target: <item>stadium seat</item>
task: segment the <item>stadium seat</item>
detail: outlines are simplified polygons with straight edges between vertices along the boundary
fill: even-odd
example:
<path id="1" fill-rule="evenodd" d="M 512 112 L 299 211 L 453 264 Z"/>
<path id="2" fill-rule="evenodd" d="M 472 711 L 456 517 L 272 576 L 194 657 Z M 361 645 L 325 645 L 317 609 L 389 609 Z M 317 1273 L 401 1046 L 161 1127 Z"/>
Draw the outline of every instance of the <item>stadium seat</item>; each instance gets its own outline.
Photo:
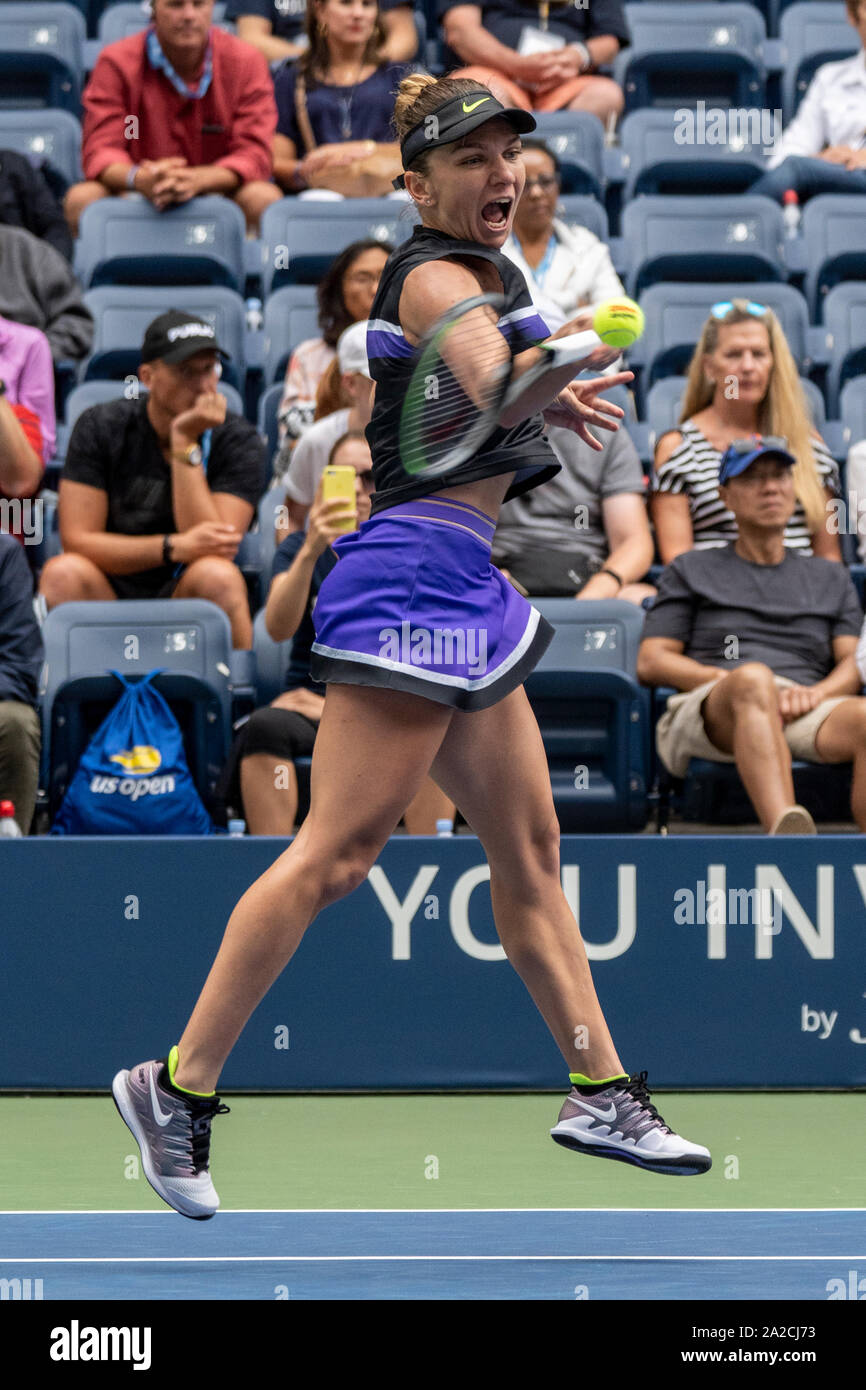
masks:
<path id="1" fill-rule="evenodd" d="M 81 218 L 75 257 L 75 270 L 86 289 L 106 285 L 222 285 L 239 291 L 244 285 L 245 218 L 239 207 L 229 199 L 216 195 L 198 198 L 160 213 L 144 197 L 102 199 L 87 206 Z"/>
<path id="2" fill-rule="evenodd" d="M 644 3 L 625 6 L 633 45 L 616 55 L 612 74 L 624 91 L 627 112 L 646 106 L 678 108 L 704 99 L 708 105 L 743 108 L 764 105 L 766 77 L 762 56 L 766 33 L 763 17 L 751 4 L 718 3 Z"/>
<path id="3" fill-rule="evenodd" d="M 636 296 L 654 282 L 667 280 L 700 281 L 732 279 L 762 281 L 783 280 L 784 223 L 781 207 L 770 199 L 746 194 L 736 198 L 640 197 L 625 206 L 622 222 L 622 238 L 629 260 L 627 274 L 629 293 Z"/>
<path id="4" fill-rule="evenodd" d="M 775 283 L 665 283 L 655 284 L 645 291 L 640 301 L 647 321 L 644 337 L 629 350 L 629 366 L 639 372 L 639 399 L 643 401 L 654 382 L 662 377 L 681 374 L 686 370 L 703 326 L 714 303 L 740 298 L 756 301 L 770 308 L 779 320 L 801 374 L 810 366 L 810 335 L 807 306 L 803 296 L 789 284 Z"/>
<path id="5" fill-rule="evenodd" d="M 827 62 L 841 60 L 856 53 L 859 46 L 856 31 L 847 21 L 845 5 L 837 1 L 808 0 L 808 2 L 791 4 L 781 16 L 780 35 L 785 58 L 782 86 L 783 115 L 786 123 L 792 119 L 818 67 Z"/>
<path id="6" fill-rule="evenodd" d="M 824 194 L 810 200 L 804 208 L 801 227 L 808 267 L 804 286 L 813 322 L 822 322 L 824 300 L 829 290 L 845 280 L 866 280 L 866 197 L 859 195 Z"/>
<path id="7" fill-rule="evenodd" d="M 61 175 L 68 185 L 82 179 L 80 155 L 82 133 L 79 120 L 68 111 L 59 109 L 45 109 L 21 111 L 4 109 L 0 105 L 0 148 L 10 149 L 27 157 L 34 165 L 47 164 Z"/>
<path id="8" fill-rule="evenodd" d="M 264 380 L 266 384 L 282 381 L 291 352 L 304 340 L 320 337 L 316 291 L 314 286 L 287 285 L 270 295 L 264 304 Z"/>
<path id="9" fill-rule="evenodd" d="M 81 10 L 72 5 L 63 3 L 0 3 L 0 108 L 60 108 L 78 117 L 80 109 L 80 96 L 86 24 Z"/>
<path id="10" fill-rule="evenodd" d="M 620 600 L 588 601 L 533 599 L 534 604 L 555 628 L 553 641 L 526 682 L 527 694 L 537 717 L 549 765 L 557 817 L 564 833 L 583 831 L 641 831 L 648 818 L 649 699 L 636 680 L 636 661 L 644 615 L 641 608 Z"/>
<path id="11" fill-rule="evenodd" d="M 87 291 L 83 299 L 95 318 L 94 348 L 84 364 L 82 380 L 135 377 L 140 361 L 140 347 L 148 324 L 158 315 L 171 309 L 180 309 L 201 315 L 204 321 L 214 324 L 221 345 L 230 355 L 232 361 L 223 363 L 223 380 L 241 390 L 245 372 L 244 341 L 246 325 L 245 303 L 238 293 L 225 287 L 195 286 L 145 288 L 135 287 L 105 286 Z"/>
<path id="12" fill-rule="evenodd" d="M 585 228 L 607 243 L 610 238 L 607 214 L 602 204 L 590 195 L 575 195 L 563 195 L 558 202 L 556 216 L 570 228 L 581 227 Z"/>
<path id="13" fill-rule="evenodd" d="M 830 346 L 830 360 L 827 375 L 826 393 L 830 415 L 837 415 L 841 389 L 849 379 L 866 372 L 866 281 L 841 284 L 830 290 L 824 303 L 824 322 Z"/>
<path id="14" fill-rule="evenodd" d="M 353 241 L 370 238 L 395 245 L 409 238 L 417 220 L 413 208 L 403 201 L 389 198 L 347 199 L 339 202 L 285 198 L 265 209 L 261 222 L 261 236 L 264 248 L 262 278 L 265 297 L 284 285 L 316 284 L 338 254 Z"/>
<path id="15" fill-rule="evenodd" d="M 268 467 L 272 465 L 274 457 L 279 447 L 278 409 L 283 390 L 283 381 L 278 381 L 263 392 L 258 402 L 257 417 L 258 432 L 267 440 L 268 460 Z"/>
<path id="16" fill-rule="evenodd" d="M 285 676 L 292 640 L 276 643 L 269 635 L 264 623 L 264 608 L 256 614 L 253 627 L 257 677 L 256 688 L 258 708 L 271 703 L 285 689 Z M 295 822 L 300 825 L 309 810 L 309 794 L 311 757 L 305 756 L 294 759 L 298 788 L 298 808 Z"/>
<path id="17" fill-rule="evenodd" d="M 532 137 L 544 141 L 560 161 L 562 176 L 562 191 L 567 194 L 588 194 L 600 200 L 603 196 L 604 174 L 604 136 L 602 123 L 590 112 L 569 111 L 552 113 L 535 112 L 537 128 Z"/>
<path id="18" fill-rule="evenodd" d="M 257 514 L 258 522 L 258 532 L 265 597 L 270 582 L 272 565 L 276 549 L 275 529 L 279 514 L 277 510 L 285 505 L 285 490 L 283 486 L 270 486 L 259 501 Z"/>
<path id="19" fill-rule="evenodd" d="M 153 683 L 170 704 L 181 727 L 190 771 L 206 804 L 212 807 L 216 784 L 228 750 L 231 725 L 231 634 L 228 616 L 211 602 L 179 599 L 63 603 L 50 611 L 43 626 L 45 661 L 40 688 L 42 727 L 41 790 L 46 794 L 49 813 L 54 816 L 91 736 L 121 693 L 110 671 L 116 669 L 126 676 L 140 676 L 158 668 L 162 672 Z"/>
<path id="20" fill-rule="evenodd" d="M 691 109 L 673 110 L 644 108 L 630 113 L 623 121 L 620 134 L 626 174 L 623 197 L 626 202 L 639 195 L 714 195 L 743 193 L 764 173 L 764 150 L 772 141 L 772 130 L 760 128 L 762 117 L 773 115 L 755 107 L 736 114 L 739 134 L 729 127 L 733 117 L 727 112 L 724 142 L 715 142 L 712 128 L 707 126 L 706 114 Z"/>
<path id="21" fill-rule="evenodd" d="M 846 446 L 849 447 L 866 440 L 866 374 L 849 379 L 840 392 L 839 401 L 839 412 L 844 434 Z"/>

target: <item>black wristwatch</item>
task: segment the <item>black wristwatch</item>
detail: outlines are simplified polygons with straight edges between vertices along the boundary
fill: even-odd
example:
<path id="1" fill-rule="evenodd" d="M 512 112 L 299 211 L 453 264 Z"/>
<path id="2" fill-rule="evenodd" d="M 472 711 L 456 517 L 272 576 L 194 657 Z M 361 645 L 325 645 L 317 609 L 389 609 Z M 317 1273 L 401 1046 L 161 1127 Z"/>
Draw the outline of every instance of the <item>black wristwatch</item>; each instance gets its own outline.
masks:
<path id="1" fill-rule="evenodd" d="M 0 377 L 0 397 L 5 396 L 6 392 L 6 384 L 4 380 Z"/>
<path id="2" fill-rule="evenodd" d="M 172 540 L 171 535 L 164 535 L 163 546 L 163 563 L 167 565 L 173 563 L 173 558 L 171 553 L 172 545 Z"/>

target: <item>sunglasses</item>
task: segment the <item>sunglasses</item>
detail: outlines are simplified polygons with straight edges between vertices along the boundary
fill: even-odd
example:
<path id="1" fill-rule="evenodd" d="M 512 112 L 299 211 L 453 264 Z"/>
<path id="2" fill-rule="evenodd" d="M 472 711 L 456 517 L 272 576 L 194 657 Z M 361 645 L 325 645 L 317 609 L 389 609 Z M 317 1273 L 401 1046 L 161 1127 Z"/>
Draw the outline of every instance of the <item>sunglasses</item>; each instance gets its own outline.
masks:
<path id="1" fill-rule="evenodd" d="M 750 438 L 734 440 L 729 446 L 737 455 L 745 455 L 755 452 L 759 449 L 764 451 L 773 450 L 780 450 L 784 452 L 790 452 L 787 438 L 780 436 L 765 436 L 755 435 Z"/>
<path id="2" fill-rule="evenodd" d="M 731 301 L 722 301 L 713 305 L 710 310 L 710 316 L 717 321 L 723 320 L 738 307 Z M 766 307 L 755 302 L 749 301 L 743 306 L 748 314 L 757 317 L 764 317 L 768 311 Z"/>

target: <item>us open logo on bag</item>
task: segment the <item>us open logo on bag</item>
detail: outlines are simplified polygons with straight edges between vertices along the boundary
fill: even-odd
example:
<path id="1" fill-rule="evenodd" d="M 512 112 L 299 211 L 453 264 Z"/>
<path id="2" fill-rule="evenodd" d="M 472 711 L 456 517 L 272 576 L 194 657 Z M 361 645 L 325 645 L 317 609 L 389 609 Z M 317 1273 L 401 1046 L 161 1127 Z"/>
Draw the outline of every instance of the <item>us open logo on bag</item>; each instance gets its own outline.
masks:
<path id="1" fill-rule="evenodd" d="M 118 763 L 129 775 L 124 778 L 94 775 L 90 784 L 90 791 L 99 794 L 119 794 L 130 797 L 134 802 L 144 795 L 161 795 L 175 791 L 175 777 L 170 774 L 157 777 L 152 775 L 161 766 L 162 758 L 160 751 L 152 745 L 136 745 L 132 748 L 109 754 L 108 761 Z"/>

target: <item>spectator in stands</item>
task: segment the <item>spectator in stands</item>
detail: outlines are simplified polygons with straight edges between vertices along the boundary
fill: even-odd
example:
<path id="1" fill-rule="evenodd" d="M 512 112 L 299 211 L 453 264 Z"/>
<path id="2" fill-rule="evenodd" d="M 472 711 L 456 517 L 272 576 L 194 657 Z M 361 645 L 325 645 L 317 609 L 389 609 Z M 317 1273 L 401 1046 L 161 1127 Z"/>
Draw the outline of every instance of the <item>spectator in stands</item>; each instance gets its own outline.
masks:
<path id="1" fill-rule="evenodd" d="M 66 216 L 75 236 L 83 209 L 103 197 L 136 191 L 161 210 L 205 194 L 225 194 L 242 208 L 249 228 L 255 235 L 262 211 L 281 196 L 272 179 L 271 149 L 276 120 L 271 76 L 264 58 L 236 37 L 212 25 L 213 0 L 152 0 L 152 24 L 148 29 L 103 47 L 83 96 L 84 111 L 82 161 L 86 181 L 70 188 L 65 201 Z"/>
<path id="2" fill-rule="evenodd" d="M 321 337 L 302 341 L 292 354 L 288 364 L 283 394 L 278 409 L 281 446 L 286 440 L 295 441 L 313 421 L 318 386 L 325 372 L 334 360 L 337 341 L 350 324 L 367 318 L 374 299 L 383 267 L 393 248 L 389 243 L 368 239 L 354 242 L 338 255 L 319 283 L 317 291 Z"/>
<path id="3" fill-rule="evenodd" d="M 41 487 L 44 464 L 53 456 L 55 443 L 54 378 L 50 344 L 41 330 L 0 318 L 0 499 L 22 501 L 35 498 Z M 20 508 L 18 514 L 11 513 L 11 525 L 4 525 L 4 518 L 0 517 L 0 530 L 8 530 L 23 542 L 26 533 Z"/>
<path id="4" fill-rule="evenodd" d="M 639 582 L 646 574 L 653 560 L 653 544 L 646 511 L 643 469 L 635 449 L 625 429 L 605 436 L 601 451 L 595 451 L 567 428 L 551 427 L 547 436 L 563 469 L 554 479 L 502 506 L 494 540 L 492 561 L 529 593 L 538 596 L 571 596 L 582 599 L 622 598 L 639 604 L 656 593 L 651 586 Z"/>
<path id="5" fill-rule="evenodd" d="M 478 5 L 439 0 L 439 15 L 446 43 L 454 56 L 451 77 L 469 77 L 489 86 L 504 104 L 542 111 L 579 110 L 591 112 L 605 122 L 616 119 L 623 110 L 624 98 L 619 86 L 610 78 L 600 75 L 597 68 L 611 63 L 619 51 L 631 42 L 622 0 L 594 0 L 588 5 L 532 3 L 528 0 L 483 0 Z"/>
<path id="6" fill-rule="evenodd" d="M 524 137 L 521 142 L 526 181 L 515 215 L 513 228 L 502 248 L 503 253 L 519 266 L 543 317 L 548 304 L 554 306 L 562 322 L 569 320 L 584 306 L 594 307 L 606 300 L 625 295 L 625 290 L 613 266 L 607 245 L 586 228 L 570 228 L 555 217 L 561 186 L 559 159 L 541 141 Z"/>
<path id="7" fill-rule="evenodd" d="M 186 313 L 171 310 L 155 319 L 145 331 L 139 376 L 149 394 L 138 399 L 120 399 L 84 410 L 72 431 L 59 490 L 59 526 L 65 553 L 46 562 L 39 584 L 49 609 L 68 600 L 171 597 L 208 599 L 224 609 L 230 618 L 234 647 L 250 649 L 252 634 L 246 584 L 233 558 L 253 516 L 263 486 L 264 446 L 253 425 L 226 410 L 225 398 L 216 391 L 222 350 L 211 326 Z"/>
<path id="8" fill-rule="evenodd" d="M 661 562 L 667 564 L 688 549 L 721 546 L 736 538 L 736 520 L 724 504 L 717 483 L 720 457 L 732 440 L 754 434 L 786 435 L 797 462 L 793 477 L 797 502 L 786 530 L 786 545 L 841 562 L 839 539 L 828 527 L 827 507 L 839 490 L 838 470 L 832 457 L 812 425 L 795 364 L 778 320 L 770 309 L 747 300 L 714 304 L 690 363 L 679 429 L 662 434 L 656 447 L 651 510 Z"/>
<path id="9" fill-rule="evenodd" d="M 658 595 L 647 615 L 638 660 L 638 676 L 645 684 L 676 687 L 656 730 L 659 756 L 674 776 L 683 776 L 692 757 L 735 763 L 761 823 L 769 834 L 815 833 L 811 815 L 795 803 L 790 759 L 824 763 L 854 762 L 851 807 L 857 826 L 866 831 L 866 699 L 861 698 L 855 654 L 863 613 L 846 567 L 793 550 L 786 544 L 786 524 L 796 508 L 795 458 L 782 439 L 734 441 L 723 455 L 719 478 L 723 503 L 734 514 L 738 538 L 720 549 L 692 550 L 679 555 L 660 577 Z"/>
<path id="10" fill-rule="evenodd" d="M 37 710 L 38 681 L 44 657 L 42 638 L 33 610 L 32 578 L 22 549 L 11 536 L 0 534 L 0 799 L 13 801 L 15 808 L 15 819 L 24 835 L 28 834 L 35 807 L 41 743 L 40 726 Z"/>
<path id="11" fill-rule="evenodd" d="M 863 47 L 853 58 L 821 65 L 815 74 L 794 118 L 774 148 L 768 162 L 768 172 L 751 187 L 749 193 L 771 197 L 781 202 L 787 189 L 796 190 L 800 203 L 820 193 L 866 193 L 866 0 L 846 0 L 848 19 L 858 32 Z"/>
<path id="12" fill-rule="evenodd" d="M 271 64 L 296 59 L 304 53 L 308 45 L 305 23 L 307 9 L 306 0 L 229 0 L 224 17 L 235 22 L 238 37 L 258 48 Z M 402 62 L 415 57 L 418 46 L 418 35 L 414 24 L 412 5 L 399 0 L 379 0 L 385 37 L 384 56 L 390 62 Z"/>
<path id="13" fill-rule="evenodd" d="M 311 0 L 305 23 L 310 46 L 295 63 L 285 65 L 277 74 L 274 83 L 278 114 L 274 151 L 274 177 L 285 191 L 292 194 L 310 188 L 325 188 L 346 196 L 380 196 L 394 192 L 392 182 L 402 169 L 398 144 L 394 141 L 393 116 L 396 87 L 413 65 L 388 61 L 384 49 L 385 36 L 377 0 Z"/>
<path id="14" fill-rule="evenodd" d="M 2 149 L 0 153 L 0 224 L 21 227 L 52 246 L 70 262 L 72 258 L 73 243 L 58 199 L 41 169 L 33 166 L 29 159 L 14 151 Z"/>
<path id="15" fill-rule="evenodd" d="M 330 545 L 340 532 L 338 523 L 345 515 L 346 505 L 338 500 L 323 502 L 320 485 L 313 500 L 307 532 L 298 531 L 286 538 L 277 551 L 265 614 L 265 624 L 272 639 L 279 642 L 293 638 L 284 692 L 271 705 L 255 711 L 237 738 L 221 782 L 222 797 L 230 808 L 242 812 L 251 834 L 291 835 L 297 816 L 298 795 L 294 758 L 311 756 L 326 689 L 310 680 L 310 652 L 315 636 L 311 613 L 320 585 L 338 560 Z M 352 521 L 358 526 L 368 519 L 373 484 L 371 451 L 362 432 L 353 429 L 334 442 L 326 462 L 356 469 L 356 508 Z M 404 815 L 404 824 L 410 834 L 434 834 L 438 818 L 454 819 L 454 807 L 429 777 Z"/>
<path id="16" fill-rule="evenodd" d="M 287 531 L 302 530 L 334 443 L 346 432 L 363 432 L 370 419 L 372 411 L 373 385 L 369 370 L 366 347 L 367 321 L 363 320 L 346 329 L 338 342 L 336 359 L 328 371 L 328 375 L 336 368 L 347 405 L 317 419 L 307 430 L 292 452 L 284 448 L 277 457 L 277 471 L 283 464 L 282 481 L 284 485 L 288 522 Z"/>
<path id="17" fill-rule="evenodd" d="M 850 447 L 846 463 L 847 496 L 844 500 L 846 509 L 844 513 L 846 524 L 852 532 L 856 532 L 856 543 L 858 560 L 862 564 L 866 563 L 866 439 L 861 439 L 854 442 Z"/>
<path id="18" fill-rule="evenodd" d="M 48 339 L 55 363 L 70 359 L 81 359 L 86 355 L 92 343 L 94 328 L 92 316 L 83 301 L 81 289 L 68 262 L 55 249 L 22 228 L 0 225 L 0 313 L 7 319 L 40 329 Z"/>

